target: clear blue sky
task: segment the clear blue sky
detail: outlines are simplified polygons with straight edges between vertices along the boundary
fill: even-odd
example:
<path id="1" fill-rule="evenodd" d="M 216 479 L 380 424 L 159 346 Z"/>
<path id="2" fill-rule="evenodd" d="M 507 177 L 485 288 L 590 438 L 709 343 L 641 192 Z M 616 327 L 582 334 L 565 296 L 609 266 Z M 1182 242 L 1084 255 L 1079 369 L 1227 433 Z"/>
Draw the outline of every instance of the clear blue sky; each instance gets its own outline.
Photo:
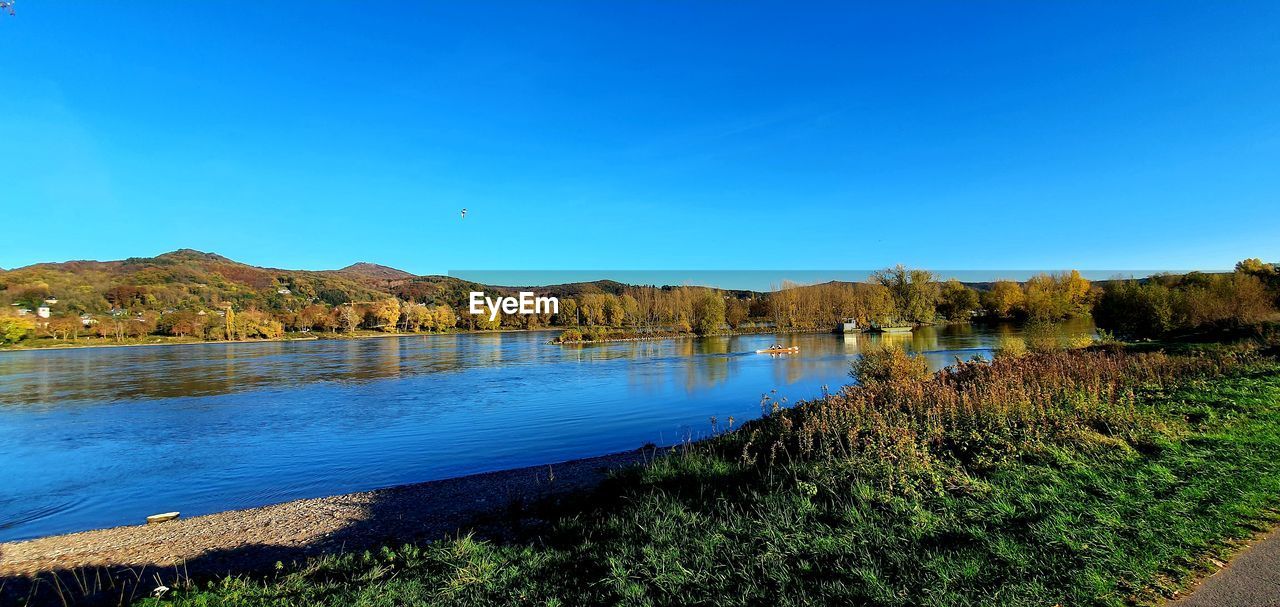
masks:
<path id="1" fill-rule="evenodd" d="M 458 269 L 679 269 L 874 268 L 896 263 L 951 269 L 1060 268 L 1225 268 L 1244 256 L 1280 260 L 1280 2 L 986 2 L 831 4 L 728 2 L 221 2 L 20 0 L 17 15 L 0 20 L 0 267 L 67 259 L 113 259 L 191 247 L 259 265 L 322 270 L 364 259 L 426 274 Z"/>

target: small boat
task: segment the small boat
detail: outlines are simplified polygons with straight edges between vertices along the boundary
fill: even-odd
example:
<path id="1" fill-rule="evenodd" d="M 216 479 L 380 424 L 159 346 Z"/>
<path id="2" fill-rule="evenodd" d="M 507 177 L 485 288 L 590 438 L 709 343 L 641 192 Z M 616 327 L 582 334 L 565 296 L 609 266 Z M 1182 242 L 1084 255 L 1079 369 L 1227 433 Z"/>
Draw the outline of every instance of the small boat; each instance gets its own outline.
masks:
<path id="1" fill-rule="evenodd" d="M 176 512 L 170 512 L 152 515 L 147 517 L 147 524 L 154 524 L 173 520 L 179 517 L 180 513 L 175 511 Z"/>
<path id="2" fill-rule="evenodd" d="M 799 346 L 792 346 L 790 347 L 773 347 L 765 349 L 756 350 L 756 354 L 778 354 L 799 353 Z"/>

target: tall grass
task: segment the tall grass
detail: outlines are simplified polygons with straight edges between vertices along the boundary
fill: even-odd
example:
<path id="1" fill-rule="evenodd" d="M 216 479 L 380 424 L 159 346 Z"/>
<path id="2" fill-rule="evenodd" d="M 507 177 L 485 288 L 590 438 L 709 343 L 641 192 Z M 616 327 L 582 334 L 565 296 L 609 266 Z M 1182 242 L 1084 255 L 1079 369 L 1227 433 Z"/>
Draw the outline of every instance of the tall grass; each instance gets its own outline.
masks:
<path id="1" fill-rule="evenodd" d="M 920 380 L 918 367 L 908 362 L 855 363 L 865 380 L 789 409 L 768 402 L 768 415 L 743 427 L 735 437 L 721 439 L 737 443 L 744 463 L 772 465 L 778 461 L 874 459 L 907 467 L 926 467 L 939 458 L 952 459 L 968 467 L 987 468 L 1006 459 L 1056 443 L 1118 441 L 1139 445 L 1150 442 L 1152 434 L 1167 429 L 1161 419 L 1138 407 L 1138 391 L 1157 391 L 1198 379 L 1222 376 L 1254 358 L 1247 351 L 1222 348 L 1194 356 L 1172 356 L 1162 353 L 1126 354 L 1122 349 L 1057 351 L 959 363 Z M 907 355 L 890 353 L 868 356 L 891 361 Z"/>

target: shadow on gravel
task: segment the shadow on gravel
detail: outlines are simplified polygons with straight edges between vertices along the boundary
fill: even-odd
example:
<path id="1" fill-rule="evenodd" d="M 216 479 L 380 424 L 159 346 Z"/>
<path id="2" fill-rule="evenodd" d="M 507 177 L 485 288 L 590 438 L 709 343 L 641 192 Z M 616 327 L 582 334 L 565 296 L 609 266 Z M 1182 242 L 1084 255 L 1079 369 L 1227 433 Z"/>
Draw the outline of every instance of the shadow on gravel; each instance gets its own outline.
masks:
<path id="1" fill-rule="evenodd" d="M 147 597 L 159 587 L 187 581 L 200 582 L 230 573 L 267 575 L 279 564 L 301 561 L 309 557 L 346 550 L 360 550 L 440 539 L 470 532 L 495 541 L 511 540 L 516 524 L 542 512 L 564 512 L 583 507 L 583 492 L 599 484 L 611 470 L 652 458 L 656 452 L 640 450 L 602 457 L 379 490 L 361 518 L 301 546 L 247 544 L 231 549 L 210 550 L 175 567 L 138 563 L 56 569 L 33 576 L 0 576 L 0 605 L 55 606 L 121 606 Z"/>

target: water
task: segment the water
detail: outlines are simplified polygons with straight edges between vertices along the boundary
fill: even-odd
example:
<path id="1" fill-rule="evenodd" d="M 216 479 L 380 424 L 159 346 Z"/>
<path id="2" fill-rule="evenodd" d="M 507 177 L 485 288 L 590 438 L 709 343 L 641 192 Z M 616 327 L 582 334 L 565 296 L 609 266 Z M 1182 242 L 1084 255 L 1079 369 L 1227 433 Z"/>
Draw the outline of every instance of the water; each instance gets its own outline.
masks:
<path id="1" fill-rule="evenodd" d="M 140 522 L 149 514 L 178 510 L 186 516 L 591 456 L 704 436 L 710 429 L 709 418 L 746 420 L 760 414 L 760 396 L 774 390 L 793 401 L 818 395 L 822 387 L 844 385 L 849 363 L 866 345 L 889 339 L 926 354 L 935 367 L 985 353 L 1016 328 L 951 326 L 922 329 L 906 336 L 768 335 L 613 343 L 578 347 L 549 345 L 547 332 L 427 336 L 376 339 L 81 349 L 0 353 L 0 542 Z M 800 346 L 800 354 L 777 357 L 753 353 L 775 342 Z"/>

